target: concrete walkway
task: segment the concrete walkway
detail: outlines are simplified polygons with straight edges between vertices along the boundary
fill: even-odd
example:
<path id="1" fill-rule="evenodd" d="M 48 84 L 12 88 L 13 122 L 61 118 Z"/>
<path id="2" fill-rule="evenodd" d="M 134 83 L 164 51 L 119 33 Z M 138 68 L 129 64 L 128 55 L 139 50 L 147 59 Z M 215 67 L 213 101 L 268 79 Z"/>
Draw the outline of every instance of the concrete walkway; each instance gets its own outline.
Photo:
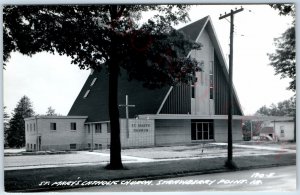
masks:
<path id="1" fill-rule="evenodd" d="M 87 151 L 78 151 L 77 153 L 71 154 L 49 155 L 13 156 L 5 157 L 4 162 L 4 170 L 14 170 L 37 169 L 49 168 L 68 167 L 84 166 L 93 165 L 104 165 L 108 164 L 110 155 L 106 152 L 106 153 L 98 151 L 91 152 Z M 147 149 L 143 149 L 135 150 L 131 152 L 127 150 L 122 151 L 122 160 L 124 164 L 141 163 L 164 162 L 176 161 L 185 160 L 195 160 L 217 158 L 225 158 L 227 155 L 226 149 L 214 151 L 211 151 L 214 149 L 206 148 L 203 153 L 198 152 L 197 155 L 186 156 L 182 155 L 170 157 L 161 157 L 165 155 L 159 155 L 159 157 L 151 156 L 154 158 L 146 158 L 141 156 L 150 151 L 148 147 Z M 271 146 L 259 145 L 253 145 L 233 144 L 234 150 L 234 157 L 254 156 L 275 155 L 279 156 L 283 154 L 291 154 L 296 153 L 296 150 L 282 148 L 280 145 Z M 160 151 L 162 154 L 167 152 L 170 148 L 159 148 L 158 155 Z M 227 143 L 210 143 L 210 145 L 221 146 L 227 146 Z M 185 150 L 181 150 L 182 153 L 188 153 L 189 151 Z M 178 148 L 174 148 L 174 150 L 178 150 Z M 157 149 L 156 147 L 151 150 Z M 191 150 L 195 150 L 193 147 Z M 235 151 L 236 148 L 239 151 Z M 127 154 L 133 154 L 131 155 L 125 155 Z M 188 146 L 185 148 L 189 148 Z"/>
<path id="2" fill-rule="evenodd" d="M 233 144 L 233 147 L 246 148 L 252 149 L 265 150 L 276 151 L 283 152 L 296 153 L 296 150 L 291 149 L 287 149 L 279 146 L 279 148 L 275 147 L 266 146 L 260 145 L 245 145 L 237 144 Z M 213 145 L 223 146 L 227 146 L 227 143 L 209 143 Z"/>

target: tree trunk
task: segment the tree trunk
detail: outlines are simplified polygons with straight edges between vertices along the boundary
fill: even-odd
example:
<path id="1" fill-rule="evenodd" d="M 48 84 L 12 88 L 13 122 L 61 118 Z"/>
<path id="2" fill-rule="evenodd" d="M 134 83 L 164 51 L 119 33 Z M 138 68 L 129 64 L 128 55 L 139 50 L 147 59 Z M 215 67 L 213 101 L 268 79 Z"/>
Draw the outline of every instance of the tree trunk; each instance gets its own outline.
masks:
<path id="1" fill-rule="evenodd" d="M 123 167 L 121 157 L 121 152 L 120 131 L 119 113 L 118 102 L 118 84 L 119 68 L 118 57 L 116 53 L 117 52 L 113 53 L 112 53 L 110 62 L 109 63 L 109 111 L 111 130 L 110 152 L 110 163 L 107 167 L 107 169 L 122 169 Z M 112 48 L 114 44 L 112 41 Z"/>
<path id="2" fill-rule="evenodd" d="M 109 169 L 122 169 L 123 167 L 121 157 L 121 152 L 120 131 L 119 113 L 118 104 L 118 68 L 117 64 L 110 64 L 109 77 L 109 111 L 111 130 L 110 152 L 110 164 L 106 167 Z"/>
<path id="3" fill-rule="evenodd" d="M 110 164 L 105 168 L 110 169 L 123 169 L 123 166 L 121 158 L 121 153 L 120 130 L 119 113 L 118 102 L 118 79 L 120 67 L 119 68 L 120 63 L 118 53 L 118 39 L 117 35 L 114 31 L 111 37 L 110 56 L 110 60 L 108 61 L 109 79 L 109 111 L 111 130 L 110 153 Z M 117 6 L 113 5 L 110 10 L 111 16 L 112 27 L 117 26 Z"/>

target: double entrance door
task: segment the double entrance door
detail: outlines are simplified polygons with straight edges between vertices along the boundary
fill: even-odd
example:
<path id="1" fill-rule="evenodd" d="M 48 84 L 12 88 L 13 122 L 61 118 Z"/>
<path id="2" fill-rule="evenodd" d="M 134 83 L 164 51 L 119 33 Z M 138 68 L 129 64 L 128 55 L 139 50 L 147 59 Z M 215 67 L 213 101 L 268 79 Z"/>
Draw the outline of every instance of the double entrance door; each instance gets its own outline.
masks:
<path id="1" fill-rule="evenodd" d="M 191 139 L 194 140 L 213 140 L 214 138 L 214 129 L 213 120 L 192 120 L 191 123 Z"/>

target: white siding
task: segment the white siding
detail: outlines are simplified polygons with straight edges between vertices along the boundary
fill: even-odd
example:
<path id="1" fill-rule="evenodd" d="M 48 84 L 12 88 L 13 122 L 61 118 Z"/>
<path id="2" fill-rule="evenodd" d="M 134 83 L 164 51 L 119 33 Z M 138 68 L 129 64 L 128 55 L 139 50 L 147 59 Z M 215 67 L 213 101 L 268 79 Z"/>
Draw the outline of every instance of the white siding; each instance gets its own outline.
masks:
<path id="1" fill-rule="evenodd" d="M 214 48 L 212 43 L 206 30 L 204 30 L 201 35 L 198 41 L 198 42 L 202 44 L 202 46 L 201 50 L 191 52 L 191 56 L 192 58 L 196 58 L 199 62 L 203 61 L 204 65 L 204 69 L 203 72 L 198 72 L 196 73 L 197 81 L 195 84 L 195 104 L 193 101 L 191 105 L 191 110 L 192 114 L 203 115 L 213 115 L 214 113 L 214 100 L 210 100 L 209 79 L 209 66 L 214 60 Z"/>
<path id="2" fill-rule="evenodd" d="M 227 120 L 214 120 L 214 133 L 215 141 L 218 142 L 227 142 L 228 138 L 228 124 Z M 233 134 L 232 140 L 235 141 L 242 141 L 243 138 L 242 133 L 242 125 L 240 120 L 233 120 L 232 125 L 232 136 Z"/>
<path id="3" fill-rule="evenodd" d="M 189 120 L 155 120 L 155 145 L 166 145 L 184 143 L 191 143 L 191 121 Z"/>

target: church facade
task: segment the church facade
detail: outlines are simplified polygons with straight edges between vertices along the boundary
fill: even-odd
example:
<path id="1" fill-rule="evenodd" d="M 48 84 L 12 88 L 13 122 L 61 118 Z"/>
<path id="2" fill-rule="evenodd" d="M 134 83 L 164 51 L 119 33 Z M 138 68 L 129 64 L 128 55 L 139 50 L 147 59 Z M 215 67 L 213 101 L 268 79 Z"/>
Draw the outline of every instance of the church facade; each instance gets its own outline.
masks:
<path id="1" fill-rule="evenodd" d="M 145 89 L 139 81 L 128 81 L 127 74 L 121 74 L 119 81 L 119 92 L 121 137 L 122 147 L 141 147 L 190 143 L 199 142 L 227 142 L 228 82 L 228 72 L 225 60 L 209 15 L 208 16 L 178 30 L 193 40 L 202 44 L 202 49 L 190 51 L 187 57 L 195 58 L 204 70 L 196 73 L 197 81 L 194 85 L 183 84 L 176 86 L 167 86 L 160 89 Z M 110 125 L 108 111 L 108 76 L 103 72 L 91 72 L 69 112 L 66 117 L 33 117 L 25 120 L 26 136 L 26 146 L 28 150 L 102 149 L 110 147 Z M 233 85 L 233 140 L 242 140 L 242 122 L 243 114 L 236 91 Z"/>

